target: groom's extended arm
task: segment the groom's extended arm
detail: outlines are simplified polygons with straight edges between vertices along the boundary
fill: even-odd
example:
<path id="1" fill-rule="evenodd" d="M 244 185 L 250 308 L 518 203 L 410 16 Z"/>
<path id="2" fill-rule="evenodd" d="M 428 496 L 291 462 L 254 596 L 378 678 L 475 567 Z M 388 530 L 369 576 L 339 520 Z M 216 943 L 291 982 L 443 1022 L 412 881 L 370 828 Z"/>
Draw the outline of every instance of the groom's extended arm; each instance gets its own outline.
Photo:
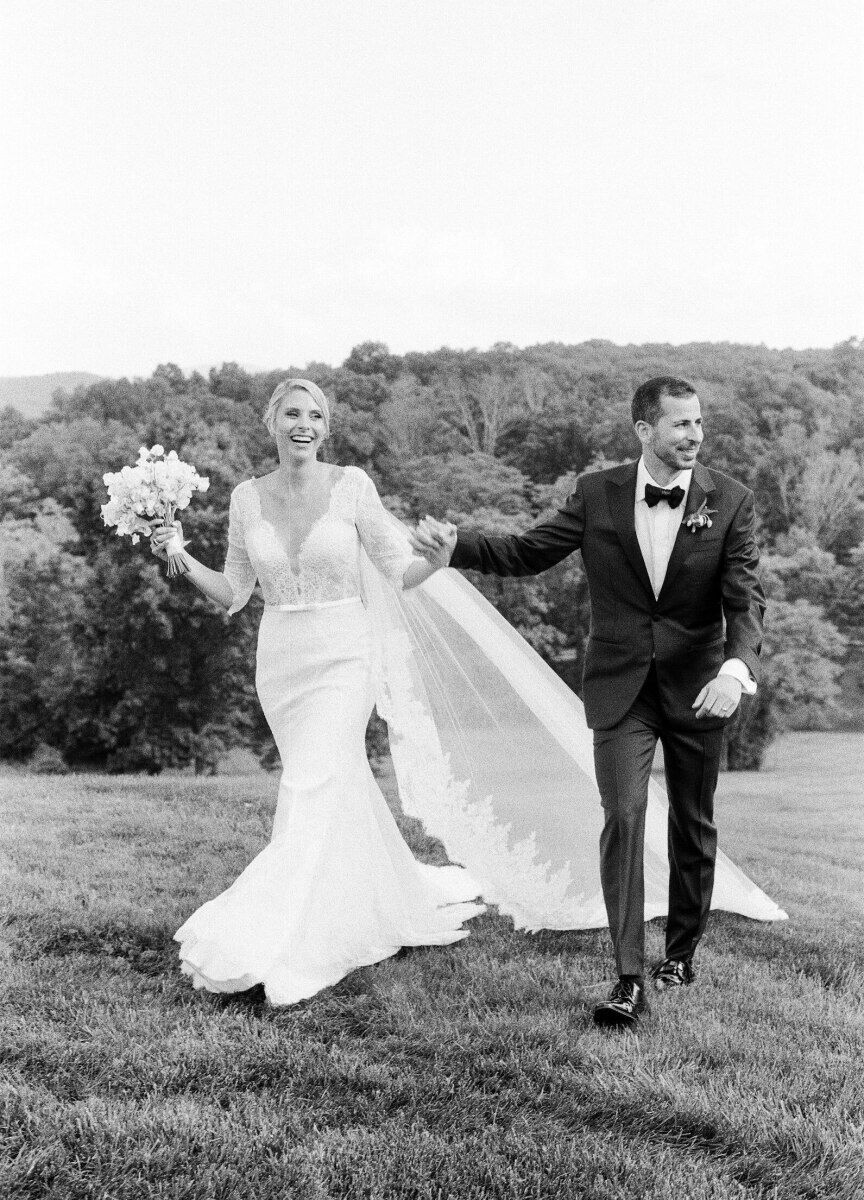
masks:
<path id="1" fill-rule="evenodd" d="M 502 535 L 490 536 L 458 530 L 457 542 L 450 563 L 451 567 L 477 570 L 483 573 L 504 576 L 521 576 L 537 574 L 553 566 L 581 546 L 584 524 L 584 494 L 579 483 L 556 514 L 520 535 Z"/>
<path id="2" fill-rule="evenodd" d="M 748 491 L 741 502 L 728 531 L 722 568 L 722 603 L 726 624 L 725 655 L 727 659 L 738 658 L 746 664 L 754 678 L 758 680 L 763 623 L 766 601 L 758 571 L 759 553 L 755 538 L 755 513 L 753 493 Z"/>

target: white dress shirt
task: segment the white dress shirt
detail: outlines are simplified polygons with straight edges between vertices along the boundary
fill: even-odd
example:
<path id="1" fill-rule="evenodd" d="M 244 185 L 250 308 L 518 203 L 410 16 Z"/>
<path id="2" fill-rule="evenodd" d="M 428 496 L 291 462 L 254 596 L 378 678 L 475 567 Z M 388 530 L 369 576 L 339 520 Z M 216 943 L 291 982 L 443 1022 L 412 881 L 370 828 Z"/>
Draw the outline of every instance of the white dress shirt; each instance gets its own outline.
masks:
<path id="1" fill-rule="evenodd" d="M 637 471 L 634 518 L 636 534 L 655 597 L 659 596 L 672 552 L 683 518 L 692 477 L 692 470 L 683 470 L 662 486 L 649 473 L 643 457 L 639 459 Z M 732 658 L 723 663 L 718 674 L 729 674 L 738 680 L 747 694 L 755 694 L 756 684 L 744 660 Z M 678 486 L 685 492 L 681 502 L 675 509 L 664 500 L 649 508 L 645 498 L 645 488 L 648 483 L 668 489 Z"/>

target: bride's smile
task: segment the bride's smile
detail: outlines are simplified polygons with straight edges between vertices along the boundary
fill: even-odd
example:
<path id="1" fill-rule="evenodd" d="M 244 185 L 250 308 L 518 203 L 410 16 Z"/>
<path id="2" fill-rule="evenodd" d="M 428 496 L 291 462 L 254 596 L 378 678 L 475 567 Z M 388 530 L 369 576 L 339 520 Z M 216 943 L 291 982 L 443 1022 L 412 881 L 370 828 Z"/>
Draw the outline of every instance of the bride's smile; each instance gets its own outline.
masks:
<path id="1" fill-rule="evenodd" d="M 315 458 L 327 434 L 327 422 L 321 409 L 308 394 L 298 389 L 288 393 L 285 404 L 275 414 L 274 429 L 277 445 L 289 461 L 302 462 Z"/>

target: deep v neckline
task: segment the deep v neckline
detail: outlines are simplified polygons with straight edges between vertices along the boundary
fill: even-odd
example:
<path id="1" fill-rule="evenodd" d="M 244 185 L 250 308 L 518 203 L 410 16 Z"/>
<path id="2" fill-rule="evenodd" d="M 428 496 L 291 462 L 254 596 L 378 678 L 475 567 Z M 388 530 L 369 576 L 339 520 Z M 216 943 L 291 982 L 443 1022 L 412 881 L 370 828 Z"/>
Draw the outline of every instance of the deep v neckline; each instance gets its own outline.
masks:
<path id="1" fill-rule="evenodd" d="M 318 516 L 313 520 L 300 541 L 297 551 L 296 556 L 292 556 L 286 544 L 279 535 L 277 525 L 265 516 L 263 507 L 261 494 L 257 479 L 252 480 L 256 496 L 260 519 L 269 526 L 275 543 L 287 562 L 289 573 L 296 578 L 300 575 L 300 562 L 302 555 L 311 536 L 318 526 L 330 516 L 333 506 L 333 502 L 337 491 L 348 475 L 348 468 L 343 468 L 329 490 L 326 505 Z"/>

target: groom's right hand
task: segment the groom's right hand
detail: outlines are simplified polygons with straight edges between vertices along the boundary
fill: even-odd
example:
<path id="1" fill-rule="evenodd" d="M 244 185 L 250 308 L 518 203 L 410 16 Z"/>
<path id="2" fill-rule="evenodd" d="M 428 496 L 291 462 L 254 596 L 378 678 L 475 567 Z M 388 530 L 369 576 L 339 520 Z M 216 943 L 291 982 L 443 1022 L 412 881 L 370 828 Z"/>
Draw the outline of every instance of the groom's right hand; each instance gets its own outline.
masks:
<path id="1" fill-rule="evenodd" d="M 451 523 L 438 521 L 426 515 L 419 523 L 414 531 L 409 531 L 409 540 L 415 552 L 436 567 L 448 566 L 457 542 L 457 527 Z"/>

